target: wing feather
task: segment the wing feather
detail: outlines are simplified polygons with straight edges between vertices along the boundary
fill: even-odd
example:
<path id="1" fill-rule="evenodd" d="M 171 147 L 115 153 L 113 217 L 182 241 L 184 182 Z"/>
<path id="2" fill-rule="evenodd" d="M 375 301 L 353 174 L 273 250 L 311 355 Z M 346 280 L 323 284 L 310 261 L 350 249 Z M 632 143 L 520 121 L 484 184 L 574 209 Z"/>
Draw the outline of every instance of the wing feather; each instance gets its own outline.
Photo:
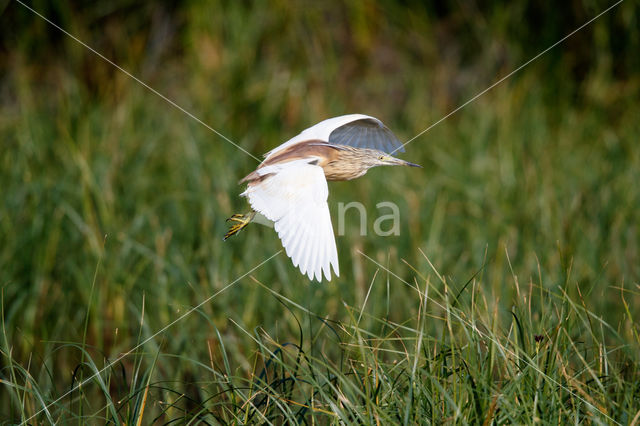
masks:
<path id="1" fill-rule="evenodd" d="M 312 236 L 313 231 L 310 227 L 306 232 L 302 233 L 299 237 L 301 239 L 299 252 L 299 266 L 303 274 L 307 274 L 309 270 L 308 265 L 309 253 L 313 243 Z M 294 252 L 295 257 L 296 252 Z"/>
<path id="2" fill-rule="evenodd" d="M 323 272 L 326 279 L 331 280 L 331 267 L 339 277 L 337 250 L 327 202 L 328 188 L 323 169 L 308 163 L 314 159 L 303 159 L 269 166 L 269 176 L 261 181 L 250 184 L 242 195 L 247 197 L 252 208 L 274 222 L 274 227 L 282 243 L 286 253 L 292 260 L 293 264 L 311 279 L 322 280 Z"/>
<path id="3" fill-rule="evenodd" d="M 370 118 L 365 118 L 349 122 L 337 128 L 330 133 L 328 141 L 330 144 L 341 145 L 347 145 L 359 148 L 367 148 L 374 149 L 389 153 L 394 152 L 405 152 L 401 143 L 396 137 L 383 123 L 376 119 Z"/>
<path id="4" fill-rule="evenodd" d="M 393 133 L 379 120 L 373 117 L 361 114 L 351 114 L 330 118 L 322 121 L 313 126 L 306 129 L 286 142 L 268 152 L 264 157 L 268 158 L 295 144 L 310 140 L 319 140 L 338 145 L 347 145 L 355 147 L 377 149 L 388 153 L 395 152 L 404 152 L 402 145 Z"/>

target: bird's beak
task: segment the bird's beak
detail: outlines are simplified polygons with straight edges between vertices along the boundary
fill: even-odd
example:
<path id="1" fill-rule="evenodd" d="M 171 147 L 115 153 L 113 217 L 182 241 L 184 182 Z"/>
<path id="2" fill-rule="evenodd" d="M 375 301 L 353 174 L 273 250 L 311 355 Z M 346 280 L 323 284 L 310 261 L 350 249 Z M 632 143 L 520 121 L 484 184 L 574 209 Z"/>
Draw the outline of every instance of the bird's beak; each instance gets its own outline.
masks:
<path id="1" fill-rule="evenodd" d="M 405 161 L 403 161 L 403 165 L 412 167 L 423 168 L 422 166 L 417 164 Z"/>
<path id="2" fill-rule="evenodd" d="M 385 157 L 384 160 L 385 164 L 390 165 L 395 165 L 406 166 L 422 168 L 422 166 L 406 161 L 394 157 L 388 156 L 390 157 Z"/>

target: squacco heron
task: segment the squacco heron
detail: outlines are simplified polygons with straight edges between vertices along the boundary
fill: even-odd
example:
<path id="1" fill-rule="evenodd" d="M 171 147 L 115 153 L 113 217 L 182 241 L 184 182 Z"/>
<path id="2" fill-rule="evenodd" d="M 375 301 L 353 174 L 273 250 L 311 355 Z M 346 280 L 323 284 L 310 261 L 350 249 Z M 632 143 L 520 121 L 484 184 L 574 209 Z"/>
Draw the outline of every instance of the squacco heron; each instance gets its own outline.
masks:
<path id="1" fill-rule="evenodd" d="M 386 165 L 421 166 L 393 157 L 390 153 L 404 150 L 402 145 L 390 130 L 378 119 L 363 114 L 351 114 L 328 119 L 309 128 L 266 154 L 263 162 L 252 172 L 239 182 L 248 184 L 241 196 L 246 196 L 252 208 L 251 213 L 234 215 L 227 220 L 236 222 L 225 235 L 224 240 L 244 229 L 259 213 L 272 222 L 286 252 L 296 267 L 311 279 L 321 281 L 323 272 L 327 281 L 331 281 L 331 266 L 338 277 L 339 269 L 336 245 L 327 201 L 328 189 L 327 181 L 350 180 L 362 176 L 372 167 Z"/>

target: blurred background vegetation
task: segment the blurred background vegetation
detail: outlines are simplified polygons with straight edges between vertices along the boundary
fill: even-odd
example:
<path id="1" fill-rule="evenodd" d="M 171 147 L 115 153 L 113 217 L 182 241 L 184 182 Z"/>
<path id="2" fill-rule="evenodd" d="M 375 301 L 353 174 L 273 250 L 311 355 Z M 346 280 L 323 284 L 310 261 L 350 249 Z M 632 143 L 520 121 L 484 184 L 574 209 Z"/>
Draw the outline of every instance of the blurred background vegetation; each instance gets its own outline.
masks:
<path id="1" fill-rule="evenodd" d="M 199 377 L 199 363 L 228 363 L 235 374 L 248 375 L 256 364 L 255 333 L 262 328 L 280 344 L 299 339 L 296 317 L 257 282 L 326 319 L 345 322 L 371 291 L 361 329 L 371 329 L 379 318 L 402 324 L 418 315 L 414 291 L 398 279 L 446 288 L 429 265 L 428 259 L 456 292 L 475 276 L 474 286 L 486 296 L 487 312 L 496 309 L 503 328 L 509 328 L 512 307 L 522 301 L 520 286 L 581 297 L 590 310 L 619 333 L 618 345 L 634 336 L 640 300 L 640 103 L 640 5 L 627 0 L 513 76 L 409 144 L 403 157 L 424 166 L 423 170 L 375 169 L 358 181 L 330 184 L 330 207 L 335 215 L 337 202 L 361 201 L 369 209 L 369 231 L 376 217 L 375 203 L 391 200 L 401 206 L 401 236 L 360 236 L 357 215 L 347 216 L 347 235 L 337 238 L 342 276 L 327 284 L 309 283 L 282 253 L 241 280 L 141 348 L 139 356 L 121 360 L 124 372 L 152 363 L 159 352 L 155 379 L 200 401 L 214 392 L 205 386 L 187 387 Z M 11 366 L 20 365 L 49 401 L 68 390 L 88 356 L 100 364 L 123 353 L 282 248 L 273 230 L 256 226 L 223 244 L 226 217 L 248 209 L 236 182 L 257 166 L 252 159 L 15 1 L 0 2 L 0 277 L 3 327 L 0 379 L 16 383 Z M 37 0 L 27 4 L 258 157 L 322 118 L 357 112 L 380 117 L 404 142 L 611 5 L 601 0 L 563 2 L 491 1 L 225 2 L 51 2 Z M 0 421 L 19 421 L 37 410 L 10 392 L 0 392 Z M 529 302 L 533 330 L 549 329 L 542 300 Z M 309 319 L 307 337 L 328 359 L 342 352 L 316 337 Z M 627 310 L 620 300 L 626 288 Z M 359 252 L 384 265 L 382 269 Z"/>

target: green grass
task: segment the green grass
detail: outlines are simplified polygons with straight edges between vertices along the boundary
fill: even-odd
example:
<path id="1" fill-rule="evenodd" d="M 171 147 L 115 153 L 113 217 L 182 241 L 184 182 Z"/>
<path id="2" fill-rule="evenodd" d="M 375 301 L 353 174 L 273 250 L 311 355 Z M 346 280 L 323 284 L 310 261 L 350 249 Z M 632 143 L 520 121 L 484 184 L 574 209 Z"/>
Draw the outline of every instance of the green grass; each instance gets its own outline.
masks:
<path id="1" fill-rule="evenodd" d="M 638 7 L 630 1 L 408 145 L 404 158 L 423 165 L 424 169 L 379 168 L 356 181 L 330 184 L 330 207 L 335 218 L 338 202 L 360 201 L 369 209 L 368 236 L 360 236 L 356 214 L 347 214 L 347 235 L 337 237 L 341 276 L 328 284 L 309 283 L 281 252 L 281 245 L 273 230 L 255 225 L 223 244 L 227 216 L 248 209 L 236 182 L 254 168 L 257 162 L 12 2 L 0 18 L 23 25 L 5 37 L 0 92 L 0 269 L 2 334 L 0 338 L 0 421 L 4 423 L 284 423 L 448 423 L 503 424 L 542 423 L 637 424 L 640 420 L 640 146 L 640 78 L 633 54 L 638 38 Z M 322 118 L 354 111 L 380 117 L 401 139 L 406 141 L 547 46 L 512 34 L 512 17 L 524 13 L 520 1 L 507 8 L 444 13 L 365 3 L 339 8 L 256 4 L 251 11 L 235 3 L 218 5 L 189 3 L 175 10 L 155 7 L 72 10 L 63 5 L 39 6 L 65 28 L 257 156 Z M 402 219 L 400 236 L 380 238 L 371 232 L 380 201 L 397 202 Z M 563 27 L 550 44 L 605 8 L 590 5 L 574 27 Z"/>

